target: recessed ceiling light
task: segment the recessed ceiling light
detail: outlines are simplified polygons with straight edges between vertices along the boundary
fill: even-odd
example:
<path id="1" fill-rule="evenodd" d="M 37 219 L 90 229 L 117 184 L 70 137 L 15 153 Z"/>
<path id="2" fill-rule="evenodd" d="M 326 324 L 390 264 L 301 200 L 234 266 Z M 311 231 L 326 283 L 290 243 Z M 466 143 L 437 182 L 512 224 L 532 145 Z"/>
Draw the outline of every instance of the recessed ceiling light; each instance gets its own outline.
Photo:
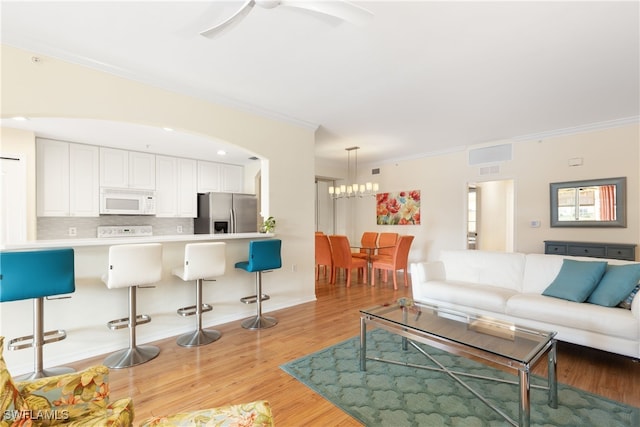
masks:
<path id="1" fill-rule="evenodd" d="M 217 153 L 218 155 L 223 156 L 227 154 L 226 151 L 222 150 L 218 150 Z"/>
<path id="2" fill-rule="evenodd" d="M 19 121 L 26 121 L 28 120 L 27 117 L 21 116 L 16 116 L 11 118 L 14 120 Z"/>

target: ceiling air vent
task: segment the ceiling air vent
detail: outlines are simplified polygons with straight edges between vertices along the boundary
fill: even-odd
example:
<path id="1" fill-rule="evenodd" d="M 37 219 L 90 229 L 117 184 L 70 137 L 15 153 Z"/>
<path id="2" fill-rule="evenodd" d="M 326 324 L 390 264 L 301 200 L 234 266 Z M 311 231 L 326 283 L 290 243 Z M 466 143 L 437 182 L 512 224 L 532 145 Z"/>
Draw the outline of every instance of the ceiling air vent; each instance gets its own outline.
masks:
<path id="1" fill-rule="evenodd" d="M 481 167 L 479 170 L 481 176 L 486 175 L 492 175 L 500 173 L 500 166 L 498 165 L 491 165 L 493 166 L 489 166 Z"/>
<path id="2" fill-rule="evenodd" d="M 468 150 L 468 161 L 470 166 L 481 164 L 493 163 L 512 160 L 512 144 L 502 144 L 498 145 Z"/>

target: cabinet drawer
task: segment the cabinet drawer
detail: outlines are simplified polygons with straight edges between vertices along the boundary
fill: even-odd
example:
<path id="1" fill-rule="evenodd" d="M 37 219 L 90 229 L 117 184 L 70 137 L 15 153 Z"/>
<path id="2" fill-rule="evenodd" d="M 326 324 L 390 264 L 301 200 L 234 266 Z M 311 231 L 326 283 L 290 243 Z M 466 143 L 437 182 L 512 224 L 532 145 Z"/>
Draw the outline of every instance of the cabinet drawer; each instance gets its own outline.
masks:
<path id="1" fill-rule="evenodd" d="M 622 247 L 608 246 L 606 252 L 606 257 L 609 258 L 628 260 L 635 261 L 635 250 L 632 248 Z"/>
<path id="2" fill-rule="evenodd" d="M 566 255 L 567 253 L 567 245 L 549 244 L 546 247 L 545 253 L 547 254 L 551 254 Z"/>
<path id="3" fill-rule="evenodd" d="M 604 246 L 584 246 L 572 245 L 568 247 L 568 254 L 575 256 L 600 257 L 606 257 L 606 251 Z"/>

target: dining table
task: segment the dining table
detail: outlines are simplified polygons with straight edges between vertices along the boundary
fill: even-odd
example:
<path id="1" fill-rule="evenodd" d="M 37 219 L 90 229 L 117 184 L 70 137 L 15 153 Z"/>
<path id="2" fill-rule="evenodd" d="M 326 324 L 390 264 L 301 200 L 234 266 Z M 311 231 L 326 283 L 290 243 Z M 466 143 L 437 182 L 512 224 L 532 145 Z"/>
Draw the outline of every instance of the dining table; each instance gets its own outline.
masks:
<path id="1" fill-rule="evenodd" d="M 359 250 L 364 250 L 366 255 L 367 265 L 367 283 L 371 284 L 372 272 L 372 267 L 373 257 L 379 249 L 386 249 L 393 248 L 395 245 L 365 245 L 359 244 L 361 245 L 350 245 L 351 249 L 356 249 L 361 252 L 363 252 Z"/>

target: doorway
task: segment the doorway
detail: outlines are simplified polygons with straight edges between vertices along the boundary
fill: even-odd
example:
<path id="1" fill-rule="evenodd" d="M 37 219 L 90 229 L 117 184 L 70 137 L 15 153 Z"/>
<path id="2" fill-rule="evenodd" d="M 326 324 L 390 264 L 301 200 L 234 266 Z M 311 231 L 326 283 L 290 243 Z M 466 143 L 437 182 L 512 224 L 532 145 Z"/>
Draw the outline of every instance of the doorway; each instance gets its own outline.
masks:
<path id="1" fill-rule="evenodd" d="M 468 249 L 508 252 L 513 252 L 515 246 L 514 237 L 514 216 L 515 212 L 514 193 L 514 180 L 497 180 L 491 181 L 469 183 L 467 187 L 467 216 L 466 239 Z"/>
<path id="2" fill-rule="evenodd" d="M 2 245 L 20 243 L 26 241 L 27 235 L 27 227 L 26 223 L 27 213 L 27 177 L 25 161 L 21 156 L 5 155 L 0 155 L 0 189 L 1 193 L 0 208 L 0 242 Z"/>
<path id="3" fill-rule="evenodd" d="M 335 205 L 334 201 L 329 193 L 329 186 L 335 186 L 335 181 L 330 179 L 316 178 L 315 183 L 315 231 L 320 231 L 328 235 L 335 234 Z"/>

